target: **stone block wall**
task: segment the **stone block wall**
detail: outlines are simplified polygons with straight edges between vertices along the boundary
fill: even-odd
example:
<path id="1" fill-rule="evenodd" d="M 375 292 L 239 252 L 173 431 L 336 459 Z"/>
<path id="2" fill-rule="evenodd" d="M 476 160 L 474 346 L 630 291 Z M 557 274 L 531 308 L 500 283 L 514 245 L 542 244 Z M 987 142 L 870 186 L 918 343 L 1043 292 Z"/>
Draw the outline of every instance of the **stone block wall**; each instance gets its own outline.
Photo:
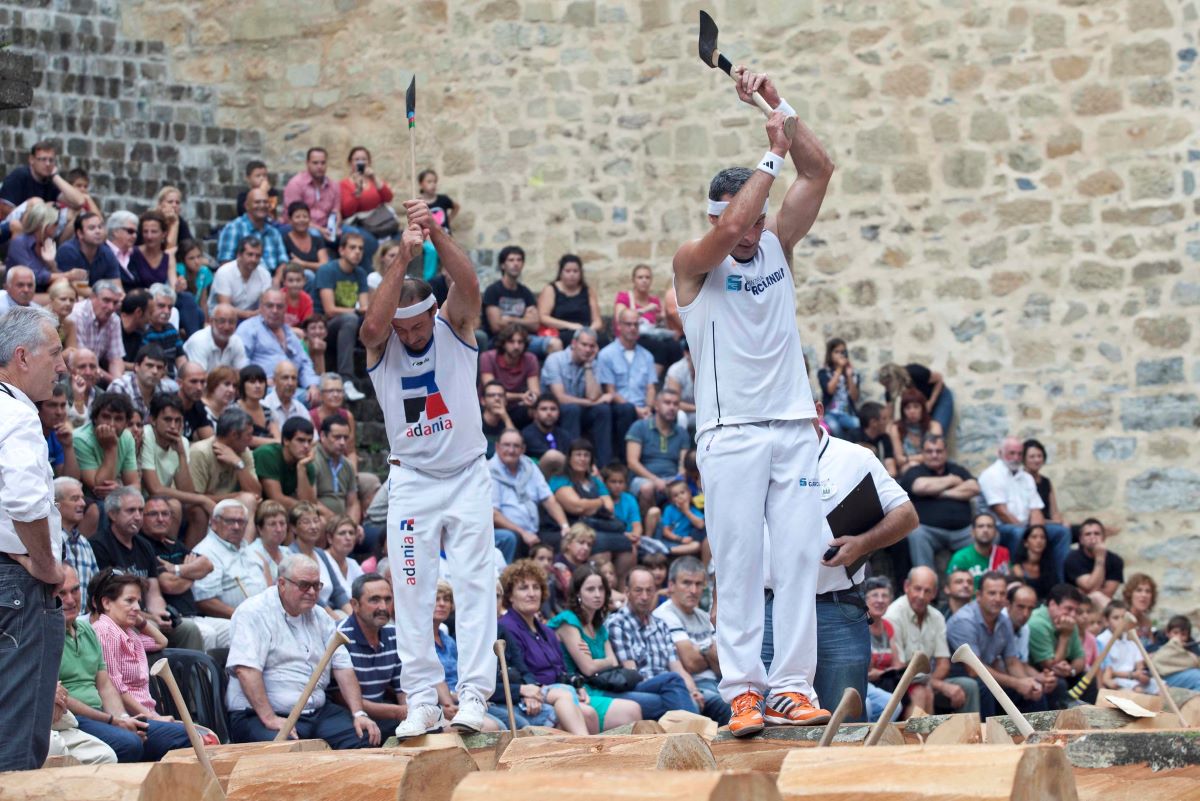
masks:
<path id="1" fill-rule="evenodd" d="M 957 457 L 975 471 L 986 465 L 1002 433 L 1039 437 L 1051 449 L 1048 470 L 1070 521 L 1094 514 L 1122 528 L 1112 548 L 1160 580 L 1163 610 L 1200 610 L 1194 578 L 1200 565 L 1200 445 L 1196 308 L 1200 303 L 1196 115 L 1197 0 L 887 0 L 712 0 L 706 3 L 617 0 L 353 0 L 283 7 L 262 0 L 100 3 L 97 20 L 117 24 L 122 40 L 162 49 L 145 57 L 164 72 L 121 88 L 121 94 L 156 91 L 144 107 L 152 114 L 170 85 L 186 86 L 204 125 L 237 131 L 238 150 L 220 148 L 235 174 L 255 142 L 275 172 L 296 172 L 309 145 L 325 145 L 336 178 L 352 144 L 371 147 L 378 171 L 403 195 L 410 179 L 402 92 L 413 72 L 418 76 L 417 161 L 440 169 L 443 189 L 464 205 L 455 233 L 483 264 L 502 245 L 517 241 L 529 251 L 528 284 L 539 290 L 563 251 L 583 255 L 589 279 L 607 302 L 637 262 L 651 263 L 663 289 L 677 244 L 703 231 L 706 180 L 721 166 L 754 164 L 766 145 L 760 115 L 737 101 L 727 77 L 702 66 L 696 56 L 697 10 L 702 5 L 717 18 L 726 54 L 776 76 L 784 94 L 827 145 L 838 167 L 820 218 L 796 252 L 799 320 L 815 372 L 827 336 L 846 337 L 870 398 L 879 396 L 874 370 L 885 361 L 921 361 L 944 373 L 958 398 Z M 54 19 L 86 0 L 53 3 Z M 180 159 L 198 152 L 180 142 Z"/>

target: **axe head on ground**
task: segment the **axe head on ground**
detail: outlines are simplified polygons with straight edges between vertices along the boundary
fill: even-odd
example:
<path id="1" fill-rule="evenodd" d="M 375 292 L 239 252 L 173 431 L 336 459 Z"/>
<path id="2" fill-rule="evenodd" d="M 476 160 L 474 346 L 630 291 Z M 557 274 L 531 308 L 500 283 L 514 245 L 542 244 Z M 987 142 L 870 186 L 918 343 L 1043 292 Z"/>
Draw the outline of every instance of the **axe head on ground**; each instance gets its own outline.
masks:
<path id="1" fill-rule="evenodd" d="M 699 43 L 698 48 L 700 59 L 711 68 L 719 68 L 731 75 L 732 64 L 725 56 L 720 53 L 717 47 L 718 29 L 714 19 L 706 12 L 701 9 L 700 14 Z"/>

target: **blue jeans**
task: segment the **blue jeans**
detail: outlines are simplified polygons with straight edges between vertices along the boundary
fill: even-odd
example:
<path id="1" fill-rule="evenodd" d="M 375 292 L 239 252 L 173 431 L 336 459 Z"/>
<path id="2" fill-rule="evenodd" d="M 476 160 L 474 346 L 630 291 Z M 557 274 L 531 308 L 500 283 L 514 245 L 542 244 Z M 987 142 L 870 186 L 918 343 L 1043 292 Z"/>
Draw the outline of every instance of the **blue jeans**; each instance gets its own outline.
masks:
<path id="1" fill-rule="evenodd" d="M 678 709 L 696 713 L 697 707 L 682 678 L 676 673 L 668 671 L 641 682 L 632 691 L 613 695 L 614 698 L 634 701 L 641 707 L 643 719 L 656 720 L 669 711 Z"/>
<path id="2" fill-rule="evenodd" d="M 694 683 L 704 696 L 704 706 L 700 713 L 715 721 L 721 726 L 727 725 L 731 716 L 731 709 L 729 704 L 722 699 L 719 690 L 719 679 L 695 679 Z"/>
<path id="3" fill-rule="evenodd" d="M 588 406 L 582 406 L 575 404 L 563 404 L 560 410 L 560 425 L 568 434 L 571 440 L 585 435 L 591 440 L 595 448 L 595 462 L 599 465 L 608 465 L 613 460 L 613 406 L 609 404 L 599 404 Z"/>
<path id="4" fill-rule="evenodd" d="M 511 564 L 515 556 L 518 543 L 518 536 L 512 531 L 501 528 L 494 528 L 494 539 L 495 547 L 500 550 L 505 560 L 506 564 Z"/>
<path id="5" fill-rule="evenodd" d="M 882 714 L 892 694 L 868 682 L 866 700 L 867 720 L 876 721 Z M 891 718 L 892 722 L 898 720 L 902 712 L 902 705 L 897 705 Z"/>
<path id="6" fill-rule="evenodd" d="M 294 729 L 301 739 L 322 739 L 334 750 L 354 749 L 370 747 L 369 738 L 359 737 L 355 730 L 351 716 L 347 708 L 328 702 L 313 714 L 301 716 Z M 253 709 L 230 711 L 229 718 L 230 737 L 233 742 L 265 742 L 274 740 L 278 732 L 264 727 Z"/>
<path id="7" fill-rule="evenodd" d="M 1064 582 L 1063 567 L 1071 546 L 1071 534 L 1069 528 L 1055 523 L 1044 523 L 1049 547 L 1052 553 L 1055 573 L 1055 584 Z M 997 523 L 1000 544 L 1009 550 L 1010 555 L 1015 554 L 1028 526 L 1019 524 Z"/>
<path id="8" fill-rule="evenodd" d="M 824 417 L 825 424 L 833 436 L 854 441 L 858 440 L 860 436 L 861 425 L 859 419 L 855 414 L 837 411 L 826 410 Z"/>
<path id="9" fill-rule="evenodd" d="M 52 586 L 41 582 L 8 556 L 0 554 L 0 771 L 39 769 L 48 754 L 55 691 L 65 636 L 61 604 Z"/>
<path id="10" fill-rule="evenodd" d="M 1163 677 L 1163 681 L 1170 687 L 1177 687 L 1200 692 L 1200 668 L 1190 668 Z"/>
<path id="11" fill-rule="evenodd" d="M 945 436 L 949 437 L 954 414 L 954 395 L 948 387 L 943 386 L 942 390 L 930 413 L 930 417 L 939 423 Z"/>
<path id="12" fill-rule="evenodd" d="M 83 716 L 77 716 L 80 730 L 101 740 L 112 748 L 121 763 L 148 761 L 159 761 L 168 751 L 189 747 L 190 743 L 185 728 L 181 723 L 171 722 L 149 721 L 144 741 L 136 734 L 118 726 L 99 722 Z"/>

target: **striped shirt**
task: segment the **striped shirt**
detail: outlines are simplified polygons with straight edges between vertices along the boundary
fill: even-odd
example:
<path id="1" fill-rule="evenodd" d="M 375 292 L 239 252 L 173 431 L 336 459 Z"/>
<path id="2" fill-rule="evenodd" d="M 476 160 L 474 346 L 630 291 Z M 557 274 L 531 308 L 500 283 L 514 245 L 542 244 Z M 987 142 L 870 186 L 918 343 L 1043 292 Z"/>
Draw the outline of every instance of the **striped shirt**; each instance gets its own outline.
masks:
<path id="1" fill-rule="evenodd" d="M 354 669 L 364 700 L 387 703 L 386 690 L 389 686 L 398 698 L 401 693 L 401 663 L 397 652 L 395 626 L 389 623 L 382 627 L 378 633 L 379 647 L 375 648 L 367 640 L 354 614 L 338 623 L 338 629 L 350 639 L 349 650 Z"/>
<path id="2" fill-rule="evenodd" d="M 80 347 L 93 351 L 101 365 L 111 364 L 116 360 L 123 359 L 125 355 L 120 318 L 118 314 L 113 313 L 104 324 L 99 324 L 95 316 L 93 303 L 90 298 L 77 301 L 69 317 L 76 325 L 78 343 Z"/>
<path id="3" fill-rule="evenodd" d="M 87 609 L 87 586 L 94 575 L 99 572 L 98 564 L 90 542 L 76 529 L 70 532 L 64 532 L 63 551 L 63 563 L 72 567 L 78 575 L 81 591 L 81 609 Z"/>
<path id="4" fill-rule="evenodd" d="M 108 615 L 100 615 L 92 627 L 100 643 L 110 680 L 120 694 L 128 693 L 136 701 L 152 713 L 156 710 L 155 702 L 149 691 L 149 673 L 146 652 L 141 640 L 136 634 L 121 628 Z"/>
<path id="5" fill-rule="evenodd" d="M 672 639 L 668 624 L 663 620 L 652 615 L 644 624 L 627 604 L 606 620 L 616 657 L 622 661 L 632 661 L 643 678 L 649 679 L 671 670 L 670 663 L 678 659 L 676 647 Z"/>

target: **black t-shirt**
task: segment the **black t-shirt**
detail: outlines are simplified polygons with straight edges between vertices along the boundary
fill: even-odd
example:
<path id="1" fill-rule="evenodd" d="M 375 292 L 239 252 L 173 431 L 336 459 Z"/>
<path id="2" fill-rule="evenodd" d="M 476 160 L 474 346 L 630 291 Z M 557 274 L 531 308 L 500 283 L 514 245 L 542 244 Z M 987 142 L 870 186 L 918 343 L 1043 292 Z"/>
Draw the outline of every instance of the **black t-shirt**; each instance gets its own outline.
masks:
<path id="1" fill-rule="evenodd" d="M 915 363 L 911 363 L 904 366 L 913 382 L 913 386 L 924 394 L 927 400 L 931 398 L 933 390 L 932 373 L 928 367 Z"/>
<path id="2" fill-rule="evenodd" d="M 1065 581 L 1074 585 L 1078 577 L 1090 574 L 1095 565 L 1095 560 L 1084 553 L 1081 548 L 1074 548 L 1069 553 L 1064 562 L 1063 571 Z M 1124 582 L 1123 567 L 1123 559 L 1111 551 L 1106 551 L 1104 568 L 1105 576 L 1105 581 L 1113 581 Z"/>
<path id="3" fill-rule="evenodd" d="M 110 567 L 119 572 L 136 575 L 149 579 L 156 579 L 159 571 L 157 559 L 153 548 L 145 538 L 135 535 L 131 548 L 127 548 L 117 540 L 110 530 L 106 528 L 91 539 L 91 543 L 98 565 L 101 569 Z"/>
<path id="4" fill-rule="evenodd" d="M 127 331 L 122 327 L 122 337 L 125 353 L 125 361 L 132 363 L 138 351 L 144 343 L 143 333 L 140 331 Z"/>
<path id="5" fill-rule="evenodd" d="M 495 453 L 495 446 L 500 436 L 506 427 L 502 418 L 497 424 L 489 424 L 486 417 L 482 417 L 482 428 L 487 444 L 487 448 L 486 457 L 490 459 Z"/>
<path id="6" fill-rule="evenodd" d="M 440 306 L 444 306 L 448 295 L 448 281 L 444 273 L 438 272 L 429 282 L 435 299 Z"/>
<path id="7" fill-rule="evenodd" d="M 1034 481 L 1039 496 L 1043 503 L 1045 513 L 1048 518 L 1051 508 L 1051 501 L 1052 485 L 1051 480 L 1047 477 L 1042 475 Z"/>
<path id="8" fill-rule="evenodd" d="M 951 530 L 957 530 L 970 526 L 972 522 L 972 514 L 970 501 L 916 495 L 913 491 L 913 485 L 917 479 L 925 477 L 938 477 L 948 474 L 957 475 L 965 481 L 974 478 L 964 467 L 948 461 L 942 474 L 936 474 L 924 465 L 916 465 L 905 472 L 899 480 L 900 486 L 909 494 L 921 524 Z"/>
<path id="9" fill-rule="evenodd" d="M 526 455 L 535 459 L 542 457 L 548 450 L 553 449 L 565 453 L 568 445 L 568 434 L 556 425 L 550 432 L 543 432 L 533 423 L 531 423 L 521 431 L 525 443 Z"/>
<path id="10" fill-rule="evenodd" d="M 488 335 L 495 336 L 498 332 L 491 329 L 487 321 L 486 308 L 490 306 L 499 306 L 502 315 L 518 318 L 522 317 L 528 307 L 536 306 L 536 299 L 531 291 L 525 285 L 518 283 L 516 289 L 512 290 L 506 288 L 501 280 L 497 280 L 485 290 L 482 301 L 485 311 L 483 322 Z"/>
<path id="11" fill-rule="evenodd" d="M 866 443 L 875 453 L 881 463 L 890 458 L 895 459 L 894 450 L 890 436 L 885 432 L 875 439 L 866 441 Z"/>
<path id="12" fill-rule="evenodd" d="M 7 173 L 0 188 L 0 199 L 17 206 L 31 198 L 36 197 L 50 203 L 57 201 L 60 191 L 52 180 L 43 182 L 36 179 L 27 165 L 22 165 Z"/>
<path id="13" fill-rule="evenodd" d="M 449 196 L 442 194 L 438 194 L 433 201 L 428 203 L 428 205 L 435 220 L 446 233 L 451 233 L 451 228 L 449 220 L 449 215 L 453 207 L 454 203 Z"/>
<path id="14" fill-rule="evenodd" d="M 185 409 L 183 416 L 183 435 L 185 439 L 192 441 L 197 430 L 211 425 L 207 411 L 202 402 L 198 401 L 192 405 L 191 409 Z"/>
<path id="15" fill-rule="evenodd" d="M 190 550 L 178 540 L 172 543 L 165 543 L 139 533 L 134 540 L 141 540 L 151 547 L 157 558 L 174 565 L 182 565 Z M 179 594 L 170 594 L 164 591 L 162 592 L 165 602 L 173 607 L 184 617 L 193 617 L 198 615 L 196 604 L 190 588 Z"/>

